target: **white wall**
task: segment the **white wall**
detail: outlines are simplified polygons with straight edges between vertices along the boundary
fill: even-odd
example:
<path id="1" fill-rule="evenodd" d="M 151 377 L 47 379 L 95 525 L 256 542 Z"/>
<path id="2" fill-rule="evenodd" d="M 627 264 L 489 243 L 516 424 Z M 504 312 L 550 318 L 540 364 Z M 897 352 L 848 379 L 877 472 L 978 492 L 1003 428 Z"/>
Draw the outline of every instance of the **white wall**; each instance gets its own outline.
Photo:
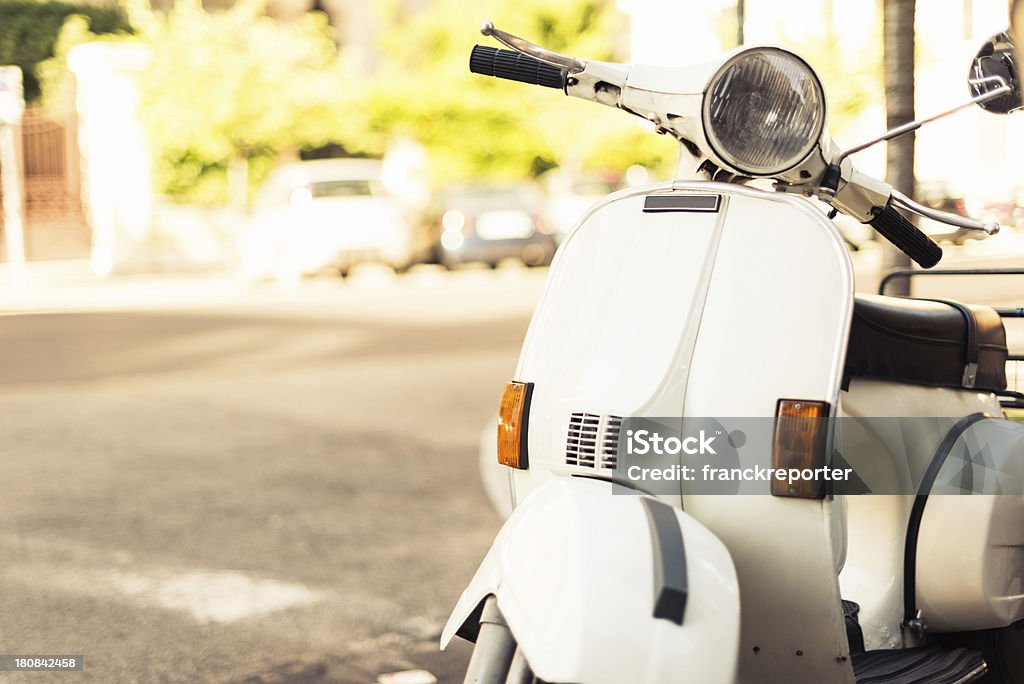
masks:
<path id="1" fill-rule="evenodd" d="M 138 94 L 136 75 L 145 65 L 149 55 L 145 48 L 137 45 L 96 42 L 75 47 L 69 54 L 69 66 L 76 78 L 79 131 L 82 165 L 83 204 L 92 235 L 91 264 L 98 274 L 107 275 L 115 271 L 145 268 L 148 260 L 148 240 L 151 231 L 153 194 L 150 157 L 143 129 L 137 114 Z"/>

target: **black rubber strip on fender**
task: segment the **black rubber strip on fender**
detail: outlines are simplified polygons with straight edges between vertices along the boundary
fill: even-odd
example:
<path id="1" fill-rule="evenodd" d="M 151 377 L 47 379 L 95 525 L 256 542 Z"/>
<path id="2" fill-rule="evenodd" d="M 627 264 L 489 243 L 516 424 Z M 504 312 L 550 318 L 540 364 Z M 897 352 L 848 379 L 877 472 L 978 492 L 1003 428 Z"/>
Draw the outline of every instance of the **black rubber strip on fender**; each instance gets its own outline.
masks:
<path id="1" fill-rule="evenodd" d="M 683 625 L 688 595 L 688 587 L 685 549 L 681 530 L 675 510 L 669 505 L 655 499 L 646 497 L 641 499 L 649 525 L 652 543 L 654 578 L 654 596 L 653 617 L 657 619 L 666 619 L 678 625 Z"/>

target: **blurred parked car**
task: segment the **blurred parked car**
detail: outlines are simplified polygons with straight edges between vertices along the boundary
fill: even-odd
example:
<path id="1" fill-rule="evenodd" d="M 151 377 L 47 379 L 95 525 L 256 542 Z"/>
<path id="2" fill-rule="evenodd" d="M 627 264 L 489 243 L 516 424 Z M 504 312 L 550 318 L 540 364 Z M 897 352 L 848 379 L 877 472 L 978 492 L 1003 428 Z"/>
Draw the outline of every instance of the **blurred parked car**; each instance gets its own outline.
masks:
<path id="1" fill-rule="evenodd" d="M 418 235 L 414 223 L 408 220 L 402 203 L 386 191 L 381 179 L 381 163 L 375 160 L 359 159 L 328 159 L 287 164 L 276 169 L 261 190 L 240 236 L 239 248 L 243 271 L 252 278 L 275 276 L 282 280 L 332 269 L 345 275 L 352 266 L 366 262 L 384 263 L 401 272 L 429 251 L 429 243 L 424 235 Z"/>
<path id="2" fill-rule="evenodd" d="M 449 268 L 468 262 L 484 262 L 493 267 L 505 258 L 518 258 L 531 267 L 549 263 L 556 247 L 554 239 L 540 217 L 541 202 L 538 194 L 531 188 L 520 186 L 469 186 L 450 189 L 442 193 L 435 207 L 433 224 L 436 236 L 435 255 L 437 262 Z"/>

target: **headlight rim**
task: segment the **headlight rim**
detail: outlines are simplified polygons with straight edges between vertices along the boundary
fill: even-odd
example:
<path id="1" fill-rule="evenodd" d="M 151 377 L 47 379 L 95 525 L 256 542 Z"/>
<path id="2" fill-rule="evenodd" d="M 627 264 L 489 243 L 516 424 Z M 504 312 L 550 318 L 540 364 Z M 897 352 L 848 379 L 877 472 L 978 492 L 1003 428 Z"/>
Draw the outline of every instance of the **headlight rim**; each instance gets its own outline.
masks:
<path id="1" fill-rule="evenodd" d="M 795 52 L 785 47 L 774 45 L 741 46 L 729 54 L 707 80 L 701 95 L 701 126 L 710 151 L 728 168 L 738 173 L 755 178 L 768 178 L 780 176 L 797 168 L 807 160 L 821 143 L 827 131 L 828 103 L 824 87 L 817 72 L 805 59 Z M 730 160 L 730 155 L 723 153 L 713 139 L 709 123 L 710 93 L 713 87 L 724 73 L 736 62 L 754 52 L 779 52 L 795 60 L 802 65 L 811 76 L 820 96 L 821 106 L 821 116 L 817 133 L 812 137 L 806 149 L 797 157 L 795 162 L 778 169 L 767 172 L 746 170 L 739 164 Z"/>

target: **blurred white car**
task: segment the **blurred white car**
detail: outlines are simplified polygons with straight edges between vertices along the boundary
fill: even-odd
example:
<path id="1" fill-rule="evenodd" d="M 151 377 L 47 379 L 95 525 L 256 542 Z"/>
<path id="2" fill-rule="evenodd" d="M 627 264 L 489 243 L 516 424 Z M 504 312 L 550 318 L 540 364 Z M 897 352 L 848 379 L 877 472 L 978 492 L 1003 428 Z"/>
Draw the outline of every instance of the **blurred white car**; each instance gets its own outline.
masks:
<path id="1" fill-rule="evenodd" d="M 598 175 L 594 174 L 575 176 L 561 169 L 555 169 L 544 174 L 540 180 L 547 196 L 543 215 L 546 224 L 553 228 L 557 241 L 561 242 L 576 224 L 591 207 L 610 193 L 629 185 L 625 177 L 615 174 Z M 647 180 L 646 170 L 638 166 L 634 168 L 644 171 L 643 178 L 637 184 L 641 184 Z"/>
<path id="2" fill-rule="evenodd" d="M 387 192 L 381 178 L 381 162 L 367 159 L 328 159 L 293 163 L 279 167 L 272 173 L 257 198 L 239 237 L 239 252 L 242 271 L 250 278 L 274 277 L 286 280 L 331 269 L 344 275 L 355 264 L 369 262 L 384 263 L 401 272 L 417 261 L 421 247 L 417 246 L 417 233 L 400 200 Z"/>

